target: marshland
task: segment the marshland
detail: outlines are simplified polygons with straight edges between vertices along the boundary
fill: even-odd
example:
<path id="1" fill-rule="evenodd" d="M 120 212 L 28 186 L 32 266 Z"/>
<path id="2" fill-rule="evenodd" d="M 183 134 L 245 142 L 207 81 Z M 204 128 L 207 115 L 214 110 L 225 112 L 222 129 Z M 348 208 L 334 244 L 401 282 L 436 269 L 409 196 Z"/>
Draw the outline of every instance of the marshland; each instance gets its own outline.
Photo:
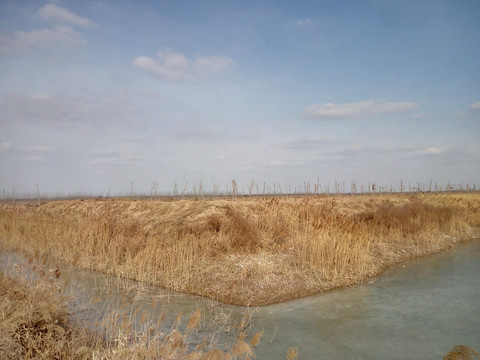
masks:
<path id="1" fill-rule="evenodd" d="M 480 253 L 480 141 L 480 1 L 261 1 L 43 0 L 33 1 L 1 0 L 0 5 L 0 315 L 0 358 L 15 359 L 288 359 L 448 359 L 477 357 L 480 349 Z"/>
<path id="2" fill-rule="evenodd" d="M 195 352 L 200 357 L 213 353 L 240 358 L 251 356 L 263 333 L 273 339 L 278 329 L 267 309 L 278 309 L 273 318 L 297 308 L 300 318 L 308 325 L 309 312 L 302 316 L 297 304 L 304 304 L 307 309 L 317 308 L 321 302 L 311 295 L 341 287 L 350 287 L 321 295 L 325 299 L 333 298 L 333 303 L 322 304 L 320 308 L 349 315 L 348 307 L 335 310 L 332 304 L 356 303 L 358 295 L 349 296 L 349 292 L 365 286 L 375 286 L 378 275 L 398 264 L 443 251 L 480 237 L 480 195 L 476 192 L 451 192 L 418 193 L 335 195 L 188 197 L 139 199 L 129 198 L 102 199 L 97 198 L 33 202 L 3 202 L 0 212 L 0 243 L 3 251 L 18 253 L 33 263 L 41 259 L 50 263 L 105 274 L 114 278 L 167 289 L 175 292 L 202 296 L 191 301 L 197 304 L 208 301 L 242 306 L 230 308 L 236 314 L 242 309 L 279 303 L 260 309 L 262 325 L 251 326 L 251 334 L 237 330 L 228 346 L 216 350 L 209 341 L 209 347 L 184 346 L 188 341 L 187 328 L 179 331 L 174 324 L 162 335 L 146 341 L 145 334 L 135 336 L 139 343 L 129 342 L 125 349 L 154 357 L 183 358 Z M 119 350 L 111 347 L 115 342 L 101 342 L 81 326 L 79 331 L 89 353 L 103 349 L 106 358 L 120 355 Z M 302 350 L 302 336 L 279 351 L 293 360 Z M 177 346 L 166 349 L 172 336 L 178 336 Z M 200 316 L 193 307 L 186 311 L 194 318 Z M 279 325 L 287 327 L 293 322 L 290 318 Z M 284 329 L 279 331 L 279 342 L 283 335 Z M 375 307 L 375 301 L 371 300 L 368 306 Z M 26 286 L 14 283 L 13 288 Z M 408 275 L 415 278 L 415 271 Z M 297 298 L 306 299 L 285 302 Z M 309 352 L 308 345 L 302 351 Z"/>
<path id="3" fill-rule="evenodd" d="M 162 200 L 100 199 L 53 201 L 40 206 L 3 204 L 0 211 L 0 226 L 1 246 L 5 249 L 20 251 L 31 257 L 44 257 L 81 268 L 139 281 L 171 290 L 203 296 L 226 303 L 247 306 L 265 305 L 305 296 L 338 287 L 355 284 L 380 273 L 393 264 L 447 249 L 460 241 L 480 237 L 480 197 L 477 192 L 465 193 L 451 193 L 380 195 L 239 198 Z"/>

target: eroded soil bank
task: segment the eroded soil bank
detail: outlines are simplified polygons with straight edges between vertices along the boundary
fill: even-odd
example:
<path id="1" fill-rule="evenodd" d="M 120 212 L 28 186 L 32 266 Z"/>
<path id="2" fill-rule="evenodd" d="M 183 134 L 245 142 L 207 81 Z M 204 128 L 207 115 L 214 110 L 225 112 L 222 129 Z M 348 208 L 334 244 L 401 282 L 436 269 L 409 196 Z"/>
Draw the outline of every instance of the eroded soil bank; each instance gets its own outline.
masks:
<path id="1" fill-rule="evenodd" d="M 206 296 L 226 303 L 255 306 L 279 302 L 358 282 L 378 274 L 393 264 L 447 249 L 460 241 L 480 237 L 480 193 L 442 193 L 440 194 L 298 197 L 185 200 L 142 200 L 120 199 L 55 201 L 38 206 L 2 204 L 0 208 L 0 246 L 7 249 L 18 250 L 32 257 L 46 257 L 82 268 L 145 282 L 172 290 Z"/>

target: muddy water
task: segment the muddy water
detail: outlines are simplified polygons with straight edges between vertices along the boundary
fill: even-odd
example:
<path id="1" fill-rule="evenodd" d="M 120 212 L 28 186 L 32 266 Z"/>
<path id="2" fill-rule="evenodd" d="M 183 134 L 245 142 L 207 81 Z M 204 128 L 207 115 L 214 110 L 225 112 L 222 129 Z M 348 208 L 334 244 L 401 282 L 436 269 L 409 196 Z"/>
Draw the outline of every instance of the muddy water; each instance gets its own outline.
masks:
<path id="1" fill-rule="evenodd" d="M 203 336 L 215 332 L 218 343 L 227 346 L 233 342 L 235 324 L 244 316 L 251 316 L 252 324 L 251 333 L 264 329 L 264 334 L 256 353 L 258 359 L 284 359 L 288 347 L 298 347 L 300 359 L 441 359 L 454 345 L 463 344 L 480 350 L 480 240 L 475 240 L 461 245 L 447 252 L 407 263 L 393 268 L 377 278 L 362 285 L 250 310 L 245 314 L 246 308 L 222 305 L 206 299 L 169 292 L 156 288 L 142 286 L 138 283 L 120 280 L 92 272 L 61 269 L 64 293 L 74 294 L 77 300 L 72 309 L 79 318 L 93 322 L 100 319 L 112 309 L 133 316 L 136 326 L 142 326 L 141 317 L 150 319 L 154 322 L 164 313 L 168 314 L 161 326 L 161 331 L 166 331 L 173 326 L 176 316 L 180 313 L 188 314 L 200 307 L 207 316 L 200 325 L 198 334 L 194 334 L 191 339 L 193 345 Z M 11 271 L 13 265 L 17 263 L 16 272 L 21 266 L 21 259 L 4 252 L 0 254 L 0 266 Z M 186 324 L 189 316 L 185 316 L 181 323 Z"/>

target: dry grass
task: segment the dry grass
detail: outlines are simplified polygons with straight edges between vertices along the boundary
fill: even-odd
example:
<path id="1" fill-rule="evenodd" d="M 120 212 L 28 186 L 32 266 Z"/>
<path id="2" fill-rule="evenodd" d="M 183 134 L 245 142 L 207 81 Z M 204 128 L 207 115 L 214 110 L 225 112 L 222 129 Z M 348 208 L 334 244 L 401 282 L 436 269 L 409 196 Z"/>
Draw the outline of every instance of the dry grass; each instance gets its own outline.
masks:
<path id="1" fill-rule="evenodd" d="M 205 338 L 203 344 L 198 344 L 195 351 L 191 351 L 190 334 L 197 328 L 203 313 L 199 310 L 191 313 L 184 334 L 176 326 L 166 334 L 159 330 L 159 326 L 144 320 L 144 329 L 132 327 L 132 318 L 125 318 L 119 323 L 106 320 L 94 329 L 85 323 L 79 323 L 67 309 L 67 298 L 59 296 L 56 279 L 48 275 L 38 278 L 35 282 L 9 277 L 0 272 L 0 359 L 10 360 L 19 359 L 107 359 L 115 360 L 126 359 L 160 359 L 164 360 L 203 359 L 219 360 L 228 359 L 243 359 L 254 355 L 252 348 L 243 341 L 245 333 L 240 333 L 232 346 L 222 351 L 215 347 L 215 332 L 210 339 Z M 109 317 L 116 320 L 119 313 L 114 309 Z M 260 339 L 254 335 L 257 346 Z"/>
<path id="2" fill-rule="evenodd" d="M 48 283 L 40 282 L 32 286 L 24 286 L 17 280 L 6 277 L 0 272 L 0 359 L 59 359 L 63 358 L 76 359 L 84 359 L 91 356 L 93 352 L 99 349 L 94 336 L 86 330 L 81 330 L 71 326 L 66 308 L 59 297 L 55 296 Z"/>
<path id="3" fill-rule="evenodd" d="M 292 347 L 287 350 L 286 357 L 287 360 L 294 360 L 298 359 L 299 355 L 298 348 L 296 347 Z"/>
<path id="4" fill-rule="evenodd" d="M 0 247 L 22 251 L 33 256 L 43 256 L 80 267 L 145 282 L 174 290 L 206 296 L 228 303 L 247 305 L 264 305 L 356 283 L 378 274 L 393 264 L 449 248 L 459 241 L 480 236 L 480 193 L 443 193 L 438 194 L 313 197 L 217 199 L 171 201 L 167 200 L 143 201 L 130 199 L 57 201 L 38 206 L 0 205 Z"/>
<path id="5" fill-rule="evenodd" d="M 469 360 L 480 359 L 480 354 L 470 347 L 465 345 L 456 345 L 447 353 L 443 359 L 444 360 Z"/>

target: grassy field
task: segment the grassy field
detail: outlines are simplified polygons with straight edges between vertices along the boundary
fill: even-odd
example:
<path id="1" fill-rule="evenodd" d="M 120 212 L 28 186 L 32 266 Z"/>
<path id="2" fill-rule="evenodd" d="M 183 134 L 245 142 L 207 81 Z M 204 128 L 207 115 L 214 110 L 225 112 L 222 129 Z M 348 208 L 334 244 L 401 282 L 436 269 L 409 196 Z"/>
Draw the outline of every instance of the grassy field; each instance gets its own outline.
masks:
<path id="1" fill-rule="evenodd" d="M 55 201 L 37 206 L 25 204 L 4 204 L 0 206 L 0 247 L 20 251 L 31 257 L 48 257 L 56 261 L 164 287 L 173 290 L 205 296 L 227 303 L 255 306 L 278 302 L 356 283 L 380 273 L 393 264 L 447 249 L 460 241 L 480 237 L 480 193 L 453 193 L 288 197 L 212 199 L 161 200 L 99 199 Z"/>

